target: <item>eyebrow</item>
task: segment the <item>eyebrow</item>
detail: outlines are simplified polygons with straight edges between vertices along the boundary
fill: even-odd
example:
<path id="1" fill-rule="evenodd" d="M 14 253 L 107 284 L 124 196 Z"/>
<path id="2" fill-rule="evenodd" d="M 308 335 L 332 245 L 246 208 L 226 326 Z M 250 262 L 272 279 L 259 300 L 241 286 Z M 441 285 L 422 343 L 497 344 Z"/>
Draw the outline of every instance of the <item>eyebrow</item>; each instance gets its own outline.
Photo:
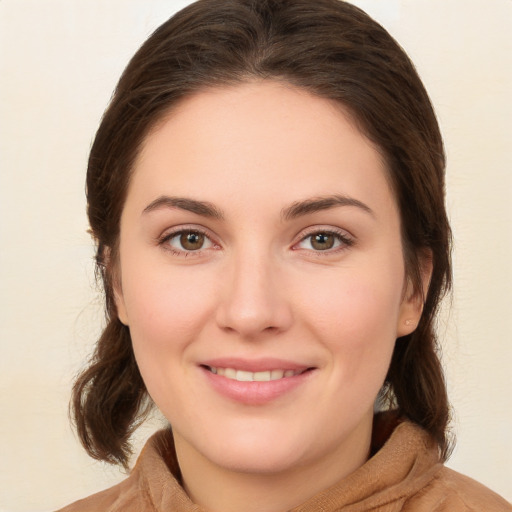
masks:
<path id="1" fill-rule="evenodd" d="M 224 217 L 222 211 L 212 204 L 208 202 L 196 200 L 188 198 L 165 196 L 160 196 L 149 204 L 142 212 L 144 214 L 163 208 L 172 208 L 184 210 L 194 213 L 201 216 L 222 220 Z"/>
<path id="2" fill-rule="evenodd" d="M 372 209 L 364 203 L 354 198 L 343 195 L 333 195 L 329 196 L 324 196 L 307 199 L 303 201 L 294 202 L 292 205 L 284 209 L 281 214 L 285 220 L 290 220 L 302 216 L 337 207 L 346 206 L 356 207 L 373 216 L 375 215 Z"/>
<path id="3" fill-rule="evenodd" d="M 370 207 L 357 199 L 342 195 L 332 195 L 312 198 L 295 202 L 281 211 L 281 217 L 285 220 L 291 220 L 306 215 L 337 207 L 346 206 L 356 207 L 373 216 L 374 214 Z M 142 213 L 145 214 L 163 208 L 167 208 L 180 209 L 194 213 L 198 215 L 219 220 L 223 220 L 224 216 L 223 212 L 213 204 L 208 202 L 188 198 L 165 196 L 160 196 L 145 207 Z"/>

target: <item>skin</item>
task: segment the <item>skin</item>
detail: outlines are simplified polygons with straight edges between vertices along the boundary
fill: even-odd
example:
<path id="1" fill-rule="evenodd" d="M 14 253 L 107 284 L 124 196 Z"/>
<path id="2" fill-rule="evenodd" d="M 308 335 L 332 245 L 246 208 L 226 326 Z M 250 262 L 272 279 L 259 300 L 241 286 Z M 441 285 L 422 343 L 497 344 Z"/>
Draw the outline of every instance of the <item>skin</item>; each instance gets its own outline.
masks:
<path id="1" fill-rule="evenodd" d="M 137 160 L 121 220 L 119 277 L 115 296 L 120 320 L 130 327 L 136 359 L 150 395 L 172 425 L 185 488 L 195 503 L 215 512 L 254 511 L 276 512 L 290 509 L 360 467 L 368 459 L 374 402 L 386 376 L 396 338 L 413 332 L 421 313 L 421 304 L 405 277 L 398 211 L 381 155 L 338 105 L 288 85 L 264 81 L 205 91 L 185 100 L 149 134 Z M 278 358 L 311 368 L 298 386 L 264 403 L 248 404 L 226 397 L 213 388 L 202 364 L 212 358 L 233 357 L 244 359 Z M 294 203 L 335 196 L 360 202 L 355 204 L 330 204 L 289 215 Z M 163 195 L 206 202 L 223 218 L 189 210 L 190 203 L 162 200 Z M 200 230 L 206 237 L 186 247 L 179 231 Z"/>

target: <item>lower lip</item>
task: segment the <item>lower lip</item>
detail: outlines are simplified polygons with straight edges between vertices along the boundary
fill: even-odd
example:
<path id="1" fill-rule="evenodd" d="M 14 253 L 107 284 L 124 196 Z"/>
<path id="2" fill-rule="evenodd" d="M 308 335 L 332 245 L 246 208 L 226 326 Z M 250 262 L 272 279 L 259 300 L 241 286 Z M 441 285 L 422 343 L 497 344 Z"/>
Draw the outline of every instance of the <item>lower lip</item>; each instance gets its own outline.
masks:
<path id="1" fill-rule="evenodd" d="M 256 381 L 247 382 L 230 379 L 213 373 L 206 368 L 200 367 L 214 390 L 225 397 L 237 402 L 248 405 L 262 405 L 273 401 L 285 395 L 295 389 L 309 379 L 313 371 L 309 370 L 294 376 L 264 382 Z"/>

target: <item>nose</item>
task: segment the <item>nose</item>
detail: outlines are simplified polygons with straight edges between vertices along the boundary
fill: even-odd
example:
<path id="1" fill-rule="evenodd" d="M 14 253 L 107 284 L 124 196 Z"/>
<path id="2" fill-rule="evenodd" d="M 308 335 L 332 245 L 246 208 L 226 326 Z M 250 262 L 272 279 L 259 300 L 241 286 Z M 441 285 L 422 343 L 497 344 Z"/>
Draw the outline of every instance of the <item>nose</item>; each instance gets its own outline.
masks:
<path id="1" fill-rule="evenodd" d="M 292 310 L 285 284 L 277 264 L 273 263 L 269 257 L 259 256 L 253 253 L 242 257 L 238 257 L 223 280 L 220 293 L 220 300 L 216 315 L 217 324 L 222 329 L 229 332 L 234 332 L 244 339 L 255 339 L 266 333 L 279 333 L 287 330 L 292 322 Z"/>

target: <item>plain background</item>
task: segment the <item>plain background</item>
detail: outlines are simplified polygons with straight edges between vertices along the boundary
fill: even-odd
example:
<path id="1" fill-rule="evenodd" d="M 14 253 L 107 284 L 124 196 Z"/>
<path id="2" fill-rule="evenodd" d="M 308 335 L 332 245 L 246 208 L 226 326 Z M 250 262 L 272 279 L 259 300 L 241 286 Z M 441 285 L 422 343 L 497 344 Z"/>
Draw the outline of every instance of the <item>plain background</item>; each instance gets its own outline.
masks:
<path id="1" fill-rule="evenodd" d="M 21 512 L 51 510 L 113 484 L 125 475 L 89 459 L 82 451 L 69 426 L 67 407 L 72 380 L 91 350 L 102 321 L 101 301 L 94 281 L 92 245 L 86 232 L 84 181 L 87 154 L 97 125 L 120 73 L 135 50 L 156 27 L 189 1 L 163 0 L 0 0 L 0 435 L 0 511 Z M 448 204 L 455 237 L 455 291 L 451 308 L 446 310 L 440 329 L 458 444 L 448 465 L 479 480 L 512 500 L 512 403 L 510 396 L 512 349 L 512 99 L 512 0 L 362 0 L 355 2 L 376 18 L 396 37 L 415 62 L 434 103 L 443 130 L 448 156 Z M 138 445 L 159 424 L 156 419 L 140 432 Z"/>

